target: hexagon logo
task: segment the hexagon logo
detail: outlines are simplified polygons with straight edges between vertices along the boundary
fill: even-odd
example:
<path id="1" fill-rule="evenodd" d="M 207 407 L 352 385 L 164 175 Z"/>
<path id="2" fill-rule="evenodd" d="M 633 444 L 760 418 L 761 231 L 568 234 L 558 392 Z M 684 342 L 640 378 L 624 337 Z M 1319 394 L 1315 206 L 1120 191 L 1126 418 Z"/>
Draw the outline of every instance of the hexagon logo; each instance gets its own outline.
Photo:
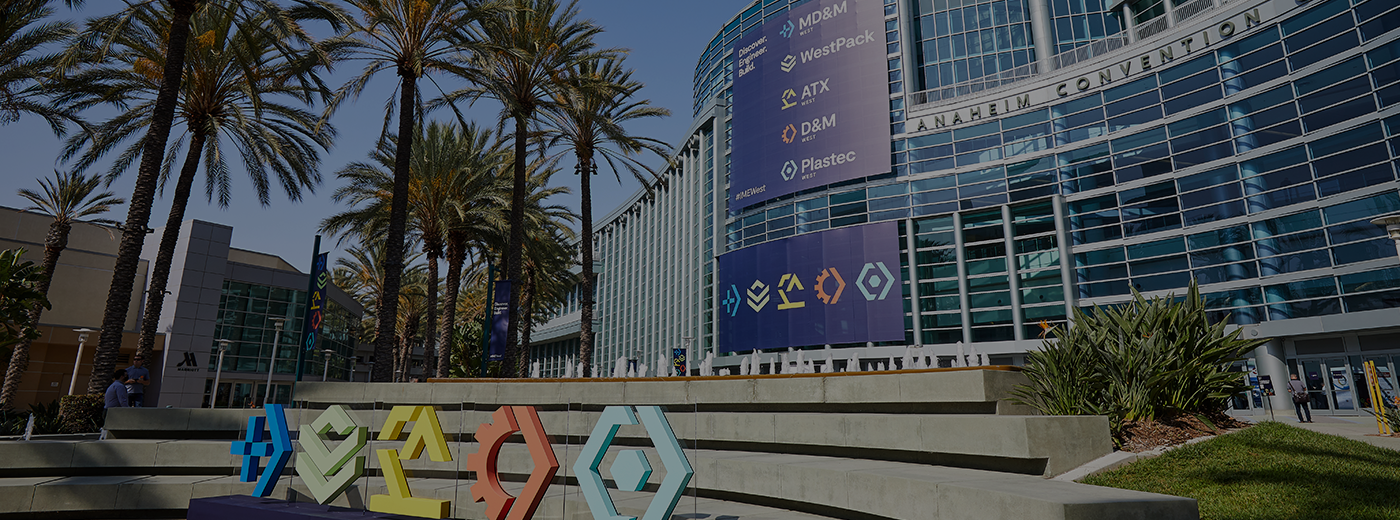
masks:
<path id="1" fill-rule="evenodd" d="M 602 413 L 573 468 L 592 515 L 596 520 L 636 520 L 632 517 L 619 515 L 613 502 L 605 487 L 598 469 L 620 426 L 643 424 L 666 470 L 666 474 L 641 520 L 662 520 L 669 519 L 694 473 L 680 446 L 672 429 L 659 406 L 608 406 Z M 619 489 L 635 491 L 642 489 L 651 473 L 651 466 L 641 450 L 623 450 L 610 468 Z"/>
<path id="2" fill-rule="evenodd" d="M 782 176 L 785 181 L 790 181 L 795 177 L 798 172 L 798 167 L 795 161 L 789 160 L 783 166 L 781 173 Z"/>
<path id="3" fill-rule="evenodd" d="M 855 283 L 868 301 L 883 300 L 887 297 L 890 290 L 897 282 L 883 262 L 866 263 Z M 874 293 L 877 289 L 879 292 L 878 296 Z M 879 275 L 883 273 L 883 281 Z M 878 269 L 878 273 L 871 272 Z"/>

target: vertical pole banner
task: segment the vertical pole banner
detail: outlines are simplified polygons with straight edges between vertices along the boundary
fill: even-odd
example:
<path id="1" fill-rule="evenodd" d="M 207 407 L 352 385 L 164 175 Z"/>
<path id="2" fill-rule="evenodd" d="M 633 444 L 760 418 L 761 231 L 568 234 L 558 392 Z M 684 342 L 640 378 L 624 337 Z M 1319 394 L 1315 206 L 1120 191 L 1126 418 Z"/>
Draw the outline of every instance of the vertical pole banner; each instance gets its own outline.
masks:
<path id="1" fill-rule="evenodd" d="M 312 267 L 311 278 L 312 290 L 308 295 L 308 300 L 303 325 L 303 337 L 302 341 L 303 353 L 309 353 L 315 350 L 323 322 L 326 298 L 326 291 L 329 280 L 329 274 L 327 270 L 328 253 L 320 253 Z"/>
<path id="2" fill-rule="evenodd" d="M 687 353 L 685 348 L 673 348 L 673 367 L 675 375 L 683 376 L 687 376 L 689 375 L 686 369 L 686 359 Z"/>
<path id="3" fill-rule="evenodd" d="M 491 331 L 489 345 L 489 361 L 501 361 L 504 357 L 508 333 L 510 296 L 512 280 L 497 280 L 495 284 L 494 301 L 492 307 Z"/>

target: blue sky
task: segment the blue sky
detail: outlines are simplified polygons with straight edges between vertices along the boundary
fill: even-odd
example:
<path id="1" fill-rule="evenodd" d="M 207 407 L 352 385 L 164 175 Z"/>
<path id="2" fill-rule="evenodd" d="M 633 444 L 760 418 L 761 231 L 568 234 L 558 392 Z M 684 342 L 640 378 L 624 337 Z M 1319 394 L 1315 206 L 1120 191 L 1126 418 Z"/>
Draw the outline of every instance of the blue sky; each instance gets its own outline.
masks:
<path id="1" fill-rule="evenodd" d="M 676 144 L 691 124 L 692 78 L 697 57 L 723 24 L 747 4 L 749 0 L 581 0 L 581 12 L 607 30 L 598 39 L 601 46 L 630 48 L 629 65 L 637 71 L 633 77 L 646 85 L 641 94 L 655 105 L 671 109 L 672 117 L 631 125 L 632 132 Z M 278 255 L 305 272 L 309 267 L 312 240 L 322 219 L 345 208 L 331 201 L 331 193 L 341 185 L 334 173 L 349 162 L 364 160 L 366 151 L 373 147 L 382 126 L 384 101 L 391 95 L 396 78 L 386 75 L 374 81 L 357 103 L 343 107 L 333 120 L 340 133 L 336 146 L 322 157 L 323 186 L 296 204 L 274 191 L 270 207 L 260 206 L 238 161 L 230 161 L 234 183 L 232 202 L 225 210 L 204 200 L 202 178 L 198 180 L 185 217 L 234 226 L 233 246 Z M 29 204 L 15 193 L 20 188 L 38 189 L 37 178 L 51 176 L 54 169 L 68 169 L 55 161 L 62 142 L 38 119 L 28 115 L 18 122 L 0 128 L 5 160 L 0 167 L 5 186 L 0 191 L 0 205 L 21 208 Z M 601 170 L 594 183 L 594 213 L 600 218 L 627 200 L 640 186 L 625 173 L 621 184 Z M 578 208 L 577 179 L 570 167 L 555 177 L 555 184 L 569 187 L 574 191 L 556 202 Z M 85 9 L 73 13 L 60 5 L 58 16 L 78 20 L 105 12 L 108 2 L 88 2 Z M 157 197 L 149 227 L 163 226 L 170 209 L 168 197 Z M 497 107 L 483 103 L 467 113 L 469 117 L 494 126 Z M 136 175 L 133 167 L 110 188 L 125 199 L 130 197 Z M 328 77 L 337 87 L 358 64 L 349 64 Z M 106 216 L 122 222 L 126 217 L 126 206 Z M 335 246 L 335 237 L 323 237 L 323 249 Z M 451 78 L 438 78 L 446 89 L 456 84 Z M 86 117 L 99 121 L 107 114 L 95 111 Z M 448 120 L 447 113 L 437 113 L 429 118 Z M 652 156 L 647 162 L 656 167 L 663 162 Z M 436 93 L 425 81 L 425 96 Z M 149 235 L 147 241 L 159 240 L 159 235 Z M 339 256 L 338 247 L 331 258 Z"/>

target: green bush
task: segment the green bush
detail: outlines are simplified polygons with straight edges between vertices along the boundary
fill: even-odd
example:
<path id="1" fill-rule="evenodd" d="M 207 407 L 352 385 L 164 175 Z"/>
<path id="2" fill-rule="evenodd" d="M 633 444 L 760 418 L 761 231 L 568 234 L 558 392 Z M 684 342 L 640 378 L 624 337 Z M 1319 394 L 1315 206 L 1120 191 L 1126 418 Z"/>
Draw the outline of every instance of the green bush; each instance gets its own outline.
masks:
<path id="1" fill-rule="evenodd" d="M 60 400 L 60 433 L 72 434 L 97 432 L 101 428 L 104 418 L 104 396 L 93 394 L 63 396 Z"/>
<path id="2" fill-rule="evenodd" d="M 1185 298 L 1146 298 L 1134 291 L 1134 300 L 1115 307 L 1097 307 L 1088 312 L 1075 310 L 1072 327 L 1053 328 L 1054 340 L 1046 339 L 1041 350 L 1028 352 L 1024 373 L 1031 382 L 1013 390 L 1014 399 L 1048 415 L 1107 415 L 1116 439 L 1125 423 L 1186 415 L 1214 414 L 1225 410 L 1231 396 L 1247 388 L 1240 373 L 1228 369 L 1246 353 L 1265 341 L 1240 339 L 1238 330 L 1226 333 L 1226 319 L 1211 324 L 1197 287 L 1192 283 Z"/>
<path id="3" fill-rule="evenodd" d="M 35 425 L 32 434 L 52 434 L 59 433 L 61 422 L 59 418 L 59 402 L 55 400 L 46 405 L 38 404 L 31 404 L 29 411 L 16 411 L 12 410 L 0 411 L 0 435 L 22 435 L 32 414 L 35 418 Z"/>

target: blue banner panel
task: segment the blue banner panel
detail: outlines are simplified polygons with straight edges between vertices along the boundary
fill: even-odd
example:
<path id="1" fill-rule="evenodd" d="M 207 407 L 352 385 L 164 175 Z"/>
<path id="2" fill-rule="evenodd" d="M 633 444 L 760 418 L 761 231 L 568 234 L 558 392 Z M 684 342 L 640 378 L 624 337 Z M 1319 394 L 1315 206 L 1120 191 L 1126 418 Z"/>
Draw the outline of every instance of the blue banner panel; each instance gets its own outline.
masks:
<path id="1" fill-rule="evenodd" d="M 893 221 L 835 229 L 769 242 L 727 253 L 719 258 L 719 287 L 723 293 L 718 324 L 719 352 L 875 341 L 900 341 L 905 340 L 902 283 L 897 222 Z"/>
<path id="2" fill-rule="evenodd" d="M 765 21 L 761 27 L 737 39 L 734 49 L 732 168 L 730 212 L 773 198 L 819 186 L 890 172 L 890 121 L 883 4 L 877 0 L 822 0 L 809 2 Z"/>
<path id="3" fill-rule="evenodd" d="M 309 296 L 304 318 L 302 343 L 305 351 L 309 353 L 315 350 L 322 327 L 326 303 L 326 289 L 330 279 L 330 275 L 327 268 L 328 253 L 320 253 L 316 258 L 311 271 L 310 277 L 312 290 Z"/>
<path id="4" fill-rule="evenodd" d="M 511 280 L 496 280 L 494 284 L 494 298 L 492 306 L 492 325 L 489 338 L 489 361 L 501 361 L 504 357 L 508 335 L 508 330 L 510 315 Z"/>

